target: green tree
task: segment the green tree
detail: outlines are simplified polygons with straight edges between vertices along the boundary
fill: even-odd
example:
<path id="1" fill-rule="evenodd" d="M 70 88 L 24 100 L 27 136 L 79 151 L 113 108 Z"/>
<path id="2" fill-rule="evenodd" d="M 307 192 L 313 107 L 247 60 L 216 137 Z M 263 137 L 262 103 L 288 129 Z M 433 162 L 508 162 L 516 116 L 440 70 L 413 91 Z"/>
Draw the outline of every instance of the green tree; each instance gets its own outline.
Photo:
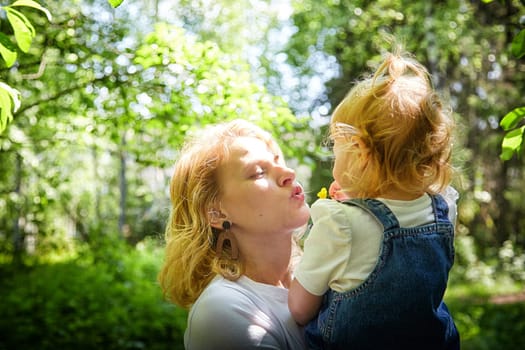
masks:
<path id="1" fill-rule="evenodd" d="M 19 68 L 4 76 L 11 85 L 17 85 L 24 96 L 24 102 L 6 133 L 0 136 L 2 177 L 0 208 L 7 214 L 0 219 L 3 228 L 0 237 L 4 250 L 19 258 L 34 241 L 36 251 L 68 249 L 67 240 L 68 235 L 90 242 L 94 231 L 118 232 L 133 244 L 147 235 L 161 235 L 167 198 L 164 191 L 169 174 L 162 169 L 169 167 L 176 155 L 174 151 L 186 134 L 196 127 L 222 120 L 244 118 L 254 121 L 280 138 L 287 156 L 300 159 L 306 155 L 308 140 L 300 137 L 306 123 L 294 117 L 283 99 L 272 95 L 261 85 L 255 82 L 250 66 L 240 57 L 223 51 L 214 42 L 197 40 L 179 27 L 160 23 L 144 39 L 130 36 L 137 29 L 102 3 L 94 1 L 91 7 L 52 5 L 49 10 L 55 15 L 54 23 L 35 37 L 34 55 L 21 57 Z"/>
<path id="2" fill-rule="evenodd" d="M 21 7 L 32 8 L 43 11 L 51 22 L 51 15 L 49 11 L 36 2 L 31 0 L 18 0 L 9 5 L 0 6 L 0 11 L 5 13 L 7 20 L 10 25 L 11 32 L 16 44 L 12 42 L 11 38 L 2 31 L 0 31 L 0 55 L 5 63 L 5 67 L 9 68 L 13 66 L 17 59 L 17 48 L 23 52 L 27 53 L 36 34 L 36 31 L 30 20 L 21 12 L 17 9 Z M 19 91 L 0 81 L 0 134 L 4 131 L 8 124 L 13 118 L 12 112 L 18 110 L 21 104 Z"/>
<path id="3" fill-rule="evenodd" d="M 524 138 L 525 132 L 525 126 L 520 126 L 525 120 L 525 106 L 515 108 L 504 116 L 499 125 L 506 131 L 502 143 L 502 151 L 500 155 L 501 159 L 505 160 L 509 160 L 515 152 L 519 157 L 523 152 L 523 146 L 525 142 Z M 511 52 L 516 59 L 522 59 L 525 55 L 525 29 L 521 29 L 514 37 L 511 44 Z M 525 27 L 525 14 L 520 19 L 520 24 Z M 486 0 L 486 2 L 490 2 L 493 0 Z"/>
<path id="4" fill-rule="evenodd" d="M 36 9 L 45 13 L 49 21 L 51 21 L 51 13 L 44 7 L 32 0 L 18 0 L 9 5 L 0 6 L 0 10 L 3 10 L 6 14 L 7 19 L 11 26 L 12 31 L 16 44 L 15 46 L 7 34 L 0 31 L 0 55 L 3 59 L 7 68 L 11 67 L 15 64 L 17 57 L 17 47 L 26 54 L 29 50 L 33 39 L 36 35 L 36 31 L 32 24 L 24 14 L 17 10 L 18 7 L 27 7 Z M 0 134 L 4 131 L 8 124 L 13 118 L 12 111 L 16 112 L 21 104 L 20 94 L 18 90 L 0 81 Z M 123 0 L 108 0 L 112 7 L 116 7 L 120 6 Z"/>
<path id="5" fill-rule="evenodd" d="M 489 3 L 461 1 L 419 2 L 401 0 L 393 1 L 342 1 L 295 1 L 292 19 L 295 31 L 286 50 L 290 65 L 297 66 L 304 84 L 298 91 L 308 91 L 308 86 L 320 80 L 325 88 L 307 109 L 308 113 L 325 125 L 332 108 L 342 99 L 354 80 L 369 69 L 383 52 L 392 48 L 392 39 L 400 43 L 428 67 L 433 76 L 435 86 L 451 105 L 457 117 L 458 127 L 455 156 L 455 163 L 460 170 L 455 184 L 461 192 L 459 229 L 462 234 L 474 236 L 483 253 L 494 254 L 493 248 L 510 239 L 525 247 L 524 224 L 520 214 L 525 206 L 523 199 L 516 195 L 523 184 L 523 163 L 518 160 L 505 164 L 499 161 L 499 145 L 502 139 L 499 123 L 500 116 L 521 103 L 525 72 L 520 62 L 513 63 L 509 61 L 511 41 L 516 34 L 516 25 L 525 7 L 519 0 Z M 329 166 L 329 159 L 317 158 L 318 168 L 314 173 L 324 175 L 311 178 L 315 189 L 329 182 L 329 172 L 321 172 Z M 318 135 L 319 144 L 326 133 L 322 131 Z"/>

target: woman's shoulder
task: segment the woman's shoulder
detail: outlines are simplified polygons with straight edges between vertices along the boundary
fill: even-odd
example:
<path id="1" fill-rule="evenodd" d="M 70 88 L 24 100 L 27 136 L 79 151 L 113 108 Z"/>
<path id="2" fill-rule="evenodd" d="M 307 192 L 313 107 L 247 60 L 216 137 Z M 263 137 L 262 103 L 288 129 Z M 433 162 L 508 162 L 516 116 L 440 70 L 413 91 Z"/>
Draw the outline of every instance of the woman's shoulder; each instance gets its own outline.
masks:
<path id="1" fill-rule="evenodd" d="M 248 291 L 240 284 L 236 281 L 231 281 L 221 276 L 216 276 L 204 290 L 195 303 L 192 308 L 201 307 L 209 308 L 216 304 L 221 305 L 226 305 L 244 300 Z"/>
<path id="2" fill-rule="evenodd" d="M 256 292 L 246 287 L 242 280 L 238 281 L 230 281 L 220 276 L 212 280 L 191 308 L 188 317 L 188 325 L 185 336 L 186 348 L 191 349 L 244 349 L 255 348 L 254 343 L 268 343 L 273 344 L 276 340 L 268 334 L 275 325 L 270 318 L 265 307 L 258 302 Z M 262 329 L 259 339 L 255 339 L 253 334 L 246 334 L 246 329 Z"/>
<path id="3" fill-rule="evenodd" d="M 236 282 L 228 280 L 222 277 L 216 277 L 205 289 L 190 309 L 188 317 L 188 334 L 200 333 L 205 330 L 216 329 L 218 325 L 227 326 L 232 327 L 236 329 L 249 322 L 246 313 L 254 307 L 245 292 Z"/>
<path id="4" fill-rule="evenodd" d="M 265 309 L 265 301 L 260 297 L 265 295 L 264 290 L 260 290 L 246 282 L 246 278 L 242 277 L 236 281 L 231 281 L 221 276 L 216 276 L 203 291 L 190 310 L 190 314 L 199 314 L 199 317 L 218 319 L 232 317 L 238 319 L 249 318 L 250 313 L 261 309 Z"/>

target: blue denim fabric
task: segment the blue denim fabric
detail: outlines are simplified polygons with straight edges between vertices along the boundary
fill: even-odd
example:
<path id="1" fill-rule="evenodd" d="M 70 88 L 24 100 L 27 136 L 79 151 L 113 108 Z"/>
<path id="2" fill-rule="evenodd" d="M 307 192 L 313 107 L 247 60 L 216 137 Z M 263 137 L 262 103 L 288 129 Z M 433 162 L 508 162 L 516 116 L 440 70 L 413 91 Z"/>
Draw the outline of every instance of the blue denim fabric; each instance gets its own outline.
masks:
<path id="1" fill-rule="evenodd" d="M 310 349 L 403 349 L 426 350 L 459 349 L 459 334 L 448 310 L 442 299 L 447 285 L 448 275 L 454 259 L 454 229 L 448 218 L 448 205 L 440 195 L 431 196 L 434 210 L 435 222 L 427 225 L 407 228 L 400 227 L 397 219 L 387 206 L 374 199 L 356 200 L 349 200 L 344 203 L 358 206 L 374 215 L 384 227 L 383 240 L 377 265 L 363 284 L 353 290 L 341 293 L 330 290 L 325 294 L 319 315 L 305 327 L 305 336 Z"/>

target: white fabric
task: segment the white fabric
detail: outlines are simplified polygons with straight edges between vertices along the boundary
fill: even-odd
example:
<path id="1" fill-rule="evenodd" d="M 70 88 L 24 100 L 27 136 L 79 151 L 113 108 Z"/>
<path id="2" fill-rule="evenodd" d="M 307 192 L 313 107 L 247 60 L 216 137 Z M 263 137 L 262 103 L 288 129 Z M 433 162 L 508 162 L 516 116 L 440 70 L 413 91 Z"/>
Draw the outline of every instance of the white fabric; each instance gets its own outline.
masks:
<path id="1" fill-rule="evenodd" d="M 295 272 L 295 277 L 308 292 L 315 295 L 322 295 L 330 288 L 338 292 L 352 290 L 361 284 L 373 270 L 378 259 L 383 232 L 383 227 L 372 215 L 358 207 L 345 204 L 330 199 L 319 199 L 311 206 L 311 215 L 313 224 L 304 243 L 304 255 Z M 409 201 L 393 200 L 377 198 L 387 205 L 397 218 L 401 227 L 413 227 L 429 223 L 434 221 L 433 209 L 430 197 L 426 194 L 416 199 Z M 449 218 L 455 225 L 457 192 L 450 187 L 442 194 L 449 205 Z"/>
<path id="2" fill-rule="evenodd" d="M 185 350 L 194 350 L 277 349 L 306 349 L 302 331 L 292 318 L 287 305 L 288 290 L 283 288 L 255 282 L 244 276 L 233 282 L 217 276 L 205 289 L 190 310 L 188 321 L 188 326 L 185 332 Z"/>

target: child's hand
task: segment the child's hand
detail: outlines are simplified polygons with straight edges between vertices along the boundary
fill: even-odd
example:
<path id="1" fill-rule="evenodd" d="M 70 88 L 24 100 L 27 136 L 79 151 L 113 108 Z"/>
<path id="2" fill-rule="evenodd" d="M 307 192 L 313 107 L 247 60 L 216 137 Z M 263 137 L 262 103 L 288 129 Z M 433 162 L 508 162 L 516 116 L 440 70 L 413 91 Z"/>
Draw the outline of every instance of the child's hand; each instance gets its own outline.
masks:
<path id="1" fill-rule="evenodd" d="M 344 200 L 348 198 L 348 197 L 341 189 L 340 185 L 334 180 L 331 184 L 328 191 L 331 198 L 337 200 Z"/>

